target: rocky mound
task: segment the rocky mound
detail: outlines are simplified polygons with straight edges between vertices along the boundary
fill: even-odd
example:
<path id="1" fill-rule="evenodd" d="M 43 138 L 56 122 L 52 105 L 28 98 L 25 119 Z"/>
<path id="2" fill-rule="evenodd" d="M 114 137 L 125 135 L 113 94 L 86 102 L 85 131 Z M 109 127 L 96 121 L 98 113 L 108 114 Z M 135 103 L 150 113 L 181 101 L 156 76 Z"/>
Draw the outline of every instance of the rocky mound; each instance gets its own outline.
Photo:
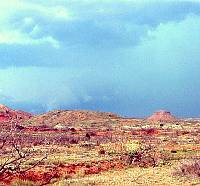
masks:
<path id="1" fill-rule="evenodd" d="M 0 105 L 0 122 L 4 122 L 17 121 L 21 121 L 26 119 L 30 119 L 32 116 L 32 114 L 26 112 L 14 110 L 4 105 Z"/>
<path id="2" fill-rule="evenodd" d="M 34 116 L 29 120 L 27 120 L 24 124 L 24 126 L 29 127 L 37 127 L 41 126 L 46 127 L 61 128 L 59 129 L 66 127 L 74 127 L 80 124 L 83 124 L 99 122 L 111 119 L 115 119 L 120 118 L 119 116 L 108 112 L 97 112 L 93 111 L 77 110 L 58 110 L 54 111 L 51 111 L 47 113 L 39 115 Z"/>
<path id="3" fill-rule="evenodd" d="M 149 121 L 175 121 L 176 119 L 169 111 L 161 110 L 160 111 L 156 111 L 153 115 L 146 119 Z"/>

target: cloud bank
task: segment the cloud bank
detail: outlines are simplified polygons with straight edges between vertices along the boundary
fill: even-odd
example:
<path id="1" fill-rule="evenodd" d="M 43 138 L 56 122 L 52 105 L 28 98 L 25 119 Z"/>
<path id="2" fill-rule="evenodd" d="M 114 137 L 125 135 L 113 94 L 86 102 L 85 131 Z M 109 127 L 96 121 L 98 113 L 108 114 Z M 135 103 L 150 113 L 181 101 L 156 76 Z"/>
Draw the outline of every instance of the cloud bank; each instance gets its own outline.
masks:
<path id="1" fill-rule="evenodd" d="M 38 113 L 54 109 L 88 109 L 110 111 L 129 116 L 146 116 L 157 109 L 168 109 L 180 116 L 200 116 L 198 108 L 200 104 L 199 98 L 200 86 L 198 82 L 200 65 L 199 61 L 200 39 L 200 0 L 143 0 L 139 1 L 133 0 L 73 0 L 69 1 L 59 0 L 50 0 L 46 1 L 38 0 L 9 0 L 1 3 L 0 12 L 0 102 L 22 109 Z"/>

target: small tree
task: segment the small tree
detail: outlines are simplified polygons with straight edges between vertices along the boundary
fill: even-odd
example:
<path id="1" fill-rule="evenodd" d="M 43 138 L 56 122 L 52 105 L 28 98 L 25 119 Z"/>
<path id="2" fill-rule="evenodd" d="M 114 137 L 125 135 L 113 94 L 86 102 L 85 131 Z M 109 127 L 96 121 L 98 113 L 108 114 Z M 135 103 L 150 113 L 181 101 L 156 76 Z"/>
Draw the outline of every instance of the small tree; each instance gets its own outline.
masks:
<path id="1" fill-rule="evenodd" d="M 25 164 L 28 160 L 30 160 L 34 157 L 34 153 L 30 149 L 26 149 L 26 150 L 22 148 L 22 145 L 19 145 L 16 139 L 10 138 L 10 140 L 8 136 L 1 142 L 0 149 L 0 154 L 3 159 L 1 164 L 0 165 L 0 181 L 2 182 L 8 179 L 13 176 L 20 174 L 21 175 L 27 172 L 40 164 L 43 160 L 47 158 L 47 155 L 45 155 L 42 159 L 27 167 Z"/>

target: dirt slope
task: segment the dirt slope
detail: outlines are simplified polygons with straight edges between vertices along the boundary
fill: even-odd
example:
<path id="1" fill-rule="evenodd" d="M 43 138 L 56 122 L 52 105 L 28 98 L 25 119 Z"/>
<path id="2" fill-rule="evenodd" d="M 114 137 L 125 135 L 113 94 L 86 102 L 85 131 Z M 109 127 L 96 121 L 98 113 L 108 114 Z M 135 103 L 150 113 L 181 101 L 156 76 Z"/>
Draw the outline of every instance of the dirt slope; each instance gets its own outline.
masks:
<path id="1" fill-rule="evenodd" d="M 32 114 L 26 112 L 15 110 L 12 109 L 6 106 L 1 104 L 0 107 L 0 120 L 1 124 L 3 122 L 16 121 L 20 121 L 28 119 L 32 117 Z"/>
<path id="2" fill-rule="evenodd" d="M 100 122 L 107 120 L 120 118 L 119 116 L 111 113 L 103 112 L 88 111 L 82 110 L 57 110 L 55 111 L 51 111 L 47 113 L 39 115 L 37 115 L 33 117 L 29 120 L 24 123 L 24 124 L 27 128 L 28 126 L 31 127 L 43 126 L 59 128 L 65 127 L 74 126 L 85 123 L 89 123 L 91 124 L 97 122 L 97 123 Z"/>

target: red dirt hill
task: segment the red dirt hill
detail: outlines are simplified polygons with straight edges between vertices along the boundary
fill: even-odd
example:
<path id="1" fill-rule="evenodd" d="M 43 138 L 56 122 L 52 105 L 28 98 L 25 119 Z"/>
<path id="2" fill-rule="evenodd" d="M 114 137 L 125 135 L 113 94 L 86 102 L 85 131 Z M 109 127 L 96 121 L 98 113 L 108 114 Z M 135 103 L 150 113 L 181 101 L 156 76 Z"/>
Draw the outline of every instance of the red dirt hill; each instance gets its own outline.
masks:
<path id="1" fill-rule="evenodd" d="M 0 104 L 0 122 L 18 121 L 24 120 L 26 119 L 30 119 L 28 118 L 32 117 L 32 114 L 26 112 L 14 110 L 4 105 Z"/>
<path id="2" fill-rule="evenodd" d="M 176 119 L 169 111 L 161 110 L 160 111 L 156 111 L 153 115 L 146 119 L 149 121 L 175 121 Z"/>
<path id="3" fill-rule="evenodd" d="M 102 122 L 106 120 L 120 118 L 120 117 L 114 114 L 107 112 L 100 112 L 81 110 L 57 110 L 55 111 L 51 111 L 47 113 L 39 115 L 34 116 L 29 120 L 25 121 L 23 125 L 26 127 L 37 127 L 42 126 L 53 127 L 57 128 L 57 127 L 61 128 L 70 127 L 80 126 L 80 124 L 87 125 Z"/>

